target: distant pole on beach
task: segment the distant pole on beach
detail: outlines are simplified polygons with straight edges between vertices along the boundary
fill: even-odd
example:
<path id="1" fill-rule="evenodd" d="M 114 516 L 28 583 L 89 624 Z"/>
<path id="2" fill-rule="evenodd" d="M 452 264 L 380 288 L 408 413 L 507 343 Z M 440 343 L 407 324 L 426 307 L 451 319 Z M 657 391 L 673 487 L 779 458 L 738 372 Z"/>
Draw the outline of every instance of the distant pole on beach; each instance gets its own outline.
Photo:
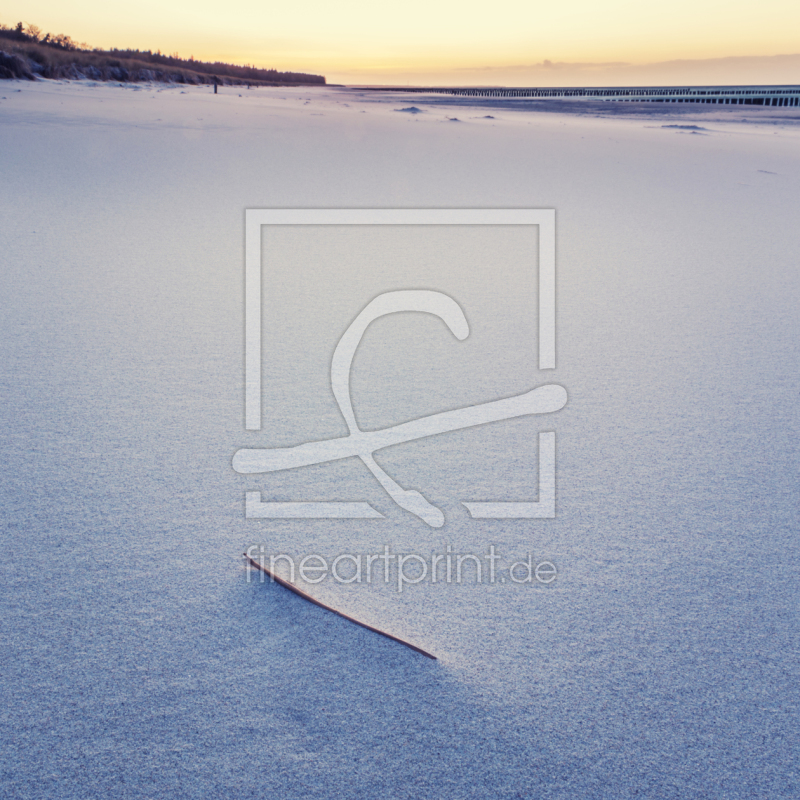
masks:
<path id="1" fill-rule="evenodd" d="M 217 75 L 213 76 L 214 86 L 214 93 L 217 94 L 218 84 L 218 80 Z"/>

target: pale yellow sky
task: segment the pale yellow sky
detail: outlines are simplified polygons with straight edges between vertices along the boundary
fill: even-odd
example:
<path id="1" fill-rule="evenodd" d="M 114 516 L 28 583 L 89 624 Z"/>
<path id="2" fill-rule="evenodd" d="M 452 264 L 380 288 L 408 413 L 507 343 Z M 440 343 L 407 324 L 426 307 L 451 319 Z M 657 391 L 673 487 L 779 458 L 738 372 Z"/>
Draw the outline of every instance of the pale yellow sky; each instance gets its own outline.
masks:
<path id="1" fill-rule="evenodd" d="M 407 0 L 397 3 L 356 0 L 295 0 L 276 3 L 259 0 L 195 0 L 191 3 L 138 0 L 133 4 L 110 4 L 105 0 L 7 0 L 0 11 L 0 22 L 9 25 L 21 20 L 53 33 L 63 32 L 92 46 L 149 49 L 209 60 L 217 60 L 325 74 L 329 82 L 390 83 L 513 83 L 568 84 L 594 73 L 608 78 L 610 68 L 570 67 L 557 72 L 541 65 L 543 61 L 601 64 L 612 62 L 641 64 L 681 59 L 709 59 L 734 56 L 769 56 L 800 53 L 800 2 L 796 0 L 763 0 L 759 3 L 715 0 L 677 0 L 669 4 L 639 3 L 628 0 L 550 0 L 476 2 L 472 0 Z M 788 74 L 784 82 L 799 80 Z"/>

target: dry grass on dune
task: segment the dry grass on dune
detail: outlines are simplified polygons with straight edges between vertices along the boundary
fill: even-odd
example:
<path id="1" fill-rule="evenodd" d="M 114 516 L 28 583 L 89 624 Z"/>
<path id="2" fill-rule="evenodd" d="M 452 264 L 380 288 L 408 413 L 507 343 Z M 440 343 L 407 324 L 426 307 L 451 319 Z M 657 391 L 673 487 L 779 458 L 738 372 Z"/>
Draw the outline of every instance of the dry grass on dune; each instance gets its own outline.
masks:
<path id="1" fill-rule="evenodd" d="M 36 26 L 24 26 L 20 23 L 14 28 L 0 28 L 0 79 L 22 79 L 33 80 L 37 78 L 131 82 L 156 81 L 190 84 L 210 84 L 216 80 L 222 84 L 325 84 L 325 78 L 321 76 L 229 64 L 219 62 L 211 63 L 179 58 L 176 54 L 169 56 L 148 51 L 91 49 L 88 45 L 75 43 L 66 35 L 42 34 Z"/>

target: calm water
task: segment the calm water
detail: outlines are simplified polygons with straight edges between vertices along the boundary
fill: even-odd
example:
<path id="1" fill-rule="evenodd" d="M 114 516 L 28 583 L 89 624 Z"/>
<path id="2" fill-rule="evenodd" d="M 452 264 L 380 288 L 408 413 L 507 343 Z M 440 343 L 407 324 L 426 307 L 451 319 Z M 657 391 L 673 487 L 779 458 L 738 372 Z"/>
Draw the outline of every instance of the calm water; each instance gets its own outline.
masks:
<path id="1" fill-rule="evenodd" d="M 767 136 L 701 142 L 612 123 L 571 120 L 571 131 L 543 130 L 539 148 L 511 135 L 489 163 L 467 169 L 488 140 L 366 129 L 361 153 L 348 128 L 333 128 L 333 161 L 314 151 L 316 133 L 305 133 L 311 163 L 293 166 L 231 131 L 185 143 L 181 133 L 100 132 L 54 126 L 8 131 L 3 223 L 2 406 L 3 795 L 7 797 L 453 797 L 797 797 L 797 605 L 798 299 L 797 157 Z M 357 459 L 264 477 L 235 475 L 229 459 L 241 445 L 283 446 L 347 433 L 330 391 L 328 369 L 335 341 L 362 306 L 382 290 L 438 288 L 461 302 L 473 332 L 459 343 L 432 316 L 400 315 L 373 324 L 355 361 L 351 394 L 361 426 L 370 430 L 557 381 L 569 391 L 568 407 L 547 419 L 522 419 L 398 446 L 377 457 L 392 477 L 443 508 L 448 523 L 435 531 L 396 507 Z M 274 231 L 265 236 L 265 420 L 259 434 L 243 431 L 242 211 L 246 206 L 544 206 L 558 209 L 558 368 L 538 373 L 531 231 Z M 530 551 L 557 564 L 560 577 L 549 587 L 419 585 L 398 594 L 392 587 L 320 584 L 314 594 L 439 655 L 434 663 L 311 607 L 275 586 L 247 582 L 240 555 L 250 543 L 291 554 L 455 549 L 483 554 L 490 543 L 516 559 Z M 473 521 L 460 503 L 470 499 L 536 499 L 536 434 L 556 429 L 558 440 L 558 516 L 555 520 Z M 387 516 L 381 521 L 245 521 L 244 490 L 279 500 L 366 500 Z M 421 164 L 401 161 L 403 147 L 423 153 Z M 289 133 L 269 134 L 291 154 Z M 599 141 L 591 154 L 579 142 L 591 133 Z"/>

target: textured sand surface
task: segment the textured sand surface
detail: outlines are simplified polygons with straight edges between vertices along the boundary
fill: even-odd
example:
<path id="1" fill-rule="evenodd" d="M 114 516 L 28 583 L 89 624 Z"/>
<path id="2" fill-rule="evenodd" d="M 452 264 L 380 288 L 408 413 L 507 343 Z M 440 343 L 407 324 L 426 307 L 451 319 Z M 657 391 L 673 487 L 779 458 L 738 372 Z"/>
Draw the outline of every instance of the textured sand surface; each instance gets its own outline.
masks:
<path id="1" fill-rule="evenodd" d="M 3 699 L 0 792 L 6 798 L 517 798 L 797 798 L 798 525 L 797 504 L 800 132 L 792 115 L 574 106 L 539 113 L 531 107 L 471 105 L 325 89 L 221 90 L 11 82 L 0 84 L 0 434 L 3 454 L 0 616 Z M 395 506 L 355 458 L 262 479 L 234 474 L 230 457 L 249 442 L 242 418 L 244 210 L 248 208 L 555 208 L 557 213 L 558 366 L 547 379 L 567 387 L 570 403 L 549 422 L 518 420 L 390 448 L 379 462 L 397 479 L 440 505 L 448 522 L 437 532 Z M 337 336 L 370 297 L 392 288 L 435 288 L 459 298 L 473 327 L 469 340 L 455 343 L 434 318 L 377 321 L 354 365 L 352 399 L 365 428 L 385 427 L 414 417 L 525 391 L 542 380 L 528 360 L 530 274 L 515 260 L 525 240 L 448 230 L 414 239 L 417 256 L 405 258 L 402 237 L 383 230 L 357 242 L 347 230 L 303 236 L 279 231 L 269 245 L 278 265 L 266 264 L 267 336 L 276 336 L 265 400 L 264 447 L 345 435 L 326 374 Z M 340 585 L 330 580 L 305 589 L 323 601 L 437 654 L 435 663 L 314 607 L 275 585 L 248 582 L 241 552 L 254 543 L 273 553 L 419 552 L 533 553 L 558 565 L 558 579 L 548 586 L 474 585 Z M 558 515 L 554 520 L 471 521 L 460 500 L 521 496 L 535 481 L 535 434 L 549 425 L 558 433 Z M 258 521 L 244 519 L 244 491 L 257 489 L 274 500 L 368 499 L 384 520 Z"/>

